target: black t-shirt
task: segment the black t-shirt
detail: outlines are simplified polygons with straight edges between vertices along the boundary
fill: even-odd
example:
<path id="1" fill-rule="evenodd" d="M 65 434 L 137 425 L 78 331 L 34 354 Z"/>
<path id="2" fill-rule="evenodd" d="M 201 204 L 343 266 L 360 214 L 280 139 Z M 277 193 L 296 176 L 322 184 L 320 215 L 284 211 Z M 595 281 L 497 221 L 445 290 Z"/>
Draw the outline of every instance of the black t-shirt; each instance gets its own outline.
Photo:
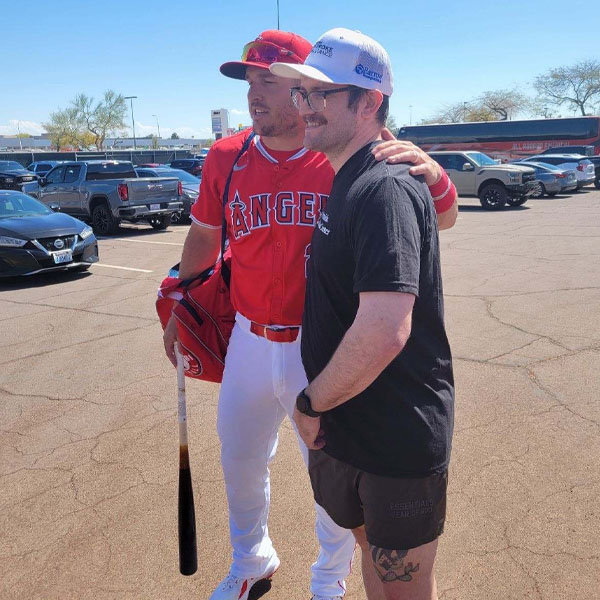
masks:
<path id="1" fill-rule="evenodd" d="M 406 292 L 416 296 L 412 317 L 411 335 L 403 350 L 362 393 L 324 414 L 321 420 L 325 435 L 325 452 L 364 471 L 390 477 L 418 477 L 446 469 L 449 461 L 453 424 L 454 385 L 450 350 L 443 322 L 443 298 L 436 213 L 424 180 L 410 176 L 407 165 L 390 165 L 373 159 L 370 143 L 353 155 L 336 174 L 330 196 L 313 235 L 309 262 L 301 346 L 303 362 L 309 381 L 313 380 L 327 365 L 356 316 L 361 292 L 378 291 Z"/>

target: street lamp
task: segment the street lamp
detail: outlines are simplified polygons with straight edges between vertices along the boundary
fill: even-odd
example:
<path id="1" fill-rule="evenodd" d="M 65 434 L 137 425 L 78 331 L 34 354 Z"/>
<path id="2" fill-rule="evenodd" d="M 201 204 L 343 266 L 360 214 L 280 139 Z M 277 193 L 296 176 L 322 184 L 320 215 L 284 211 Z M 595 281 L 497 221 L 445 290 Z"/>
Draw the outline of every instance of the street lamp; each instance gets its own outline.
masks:
<path id="1" fill-rule="evenodd" d="M 159 139 L 161 138 L 160 131 L 158 116 L 156 115 L 151 115 L 154 116 L 156 119 L 158 133 L 158 137 Z"/>
<path id="2" fill-rule="evenodd" d="M 20 129 L 20 121 L 17 121 L 18 136 L 20 147 L 21 152 L 22 150 L 22 141 Z"/>
<path id="3" fill-rule="evenodd" d="M 133 104 L 132 100 L 137 98 L 137 96 L 127 96 L 129 97 L 124 97 L 125 100 L 129 99 L 130 101 L 131 110 L 132 122 L 133 140 L 134 146 L 134 150 L 137 149 L 136 143 L 135 130 L 135 126 L 133 108 Z"/>
<path id="4" fill-rule="evenodd" d="M 412 110 L 413 106 L 411 105 L 409 105 L 409 125 L 412 125 Z"/>

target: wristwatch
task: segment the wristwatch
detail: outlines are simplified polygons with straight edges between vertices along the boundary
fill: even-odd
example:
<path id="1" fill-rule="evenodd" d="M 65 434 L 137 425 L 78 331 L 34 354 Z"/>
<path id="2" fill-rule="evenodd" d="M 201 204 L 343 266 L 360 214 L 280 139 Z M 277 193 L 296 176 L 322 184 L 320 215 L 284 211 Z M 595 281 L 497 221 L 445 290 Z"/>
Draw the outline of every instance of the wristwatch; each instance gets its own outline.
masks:
<path id="1" fill-rule="evenodd" d="M 306 389 L 303 389 L 298 395 L 296 401 L 296 407 L 299 412 L 313 418 L 320 417 L 322 413 L 312 409 L 311 402 L 309 397 L 306 393 Z"/>

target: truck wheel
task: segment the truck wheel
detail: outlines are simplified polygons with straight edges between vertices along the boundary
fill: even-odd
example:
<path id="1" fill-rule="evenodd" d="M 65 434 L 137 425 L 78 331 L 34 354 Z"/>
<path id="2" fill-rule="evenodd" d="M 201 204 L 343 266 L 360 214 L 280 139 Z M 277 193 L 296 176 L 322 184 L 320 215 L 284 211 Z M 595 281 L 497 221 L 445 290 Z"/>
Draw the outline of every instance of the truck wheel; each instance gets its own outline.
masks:
<path id="1" fill-rule="evenodd" d="M 507 202 L 509 205 L 514 207 L 523 205 L 527 200 L 529 198 L 525 197 L 512 198 L 508 197 Z"/>
<path id="2" fill-rule="evenodd" d="M 596 178 L 594 184 L 597 189 L 600 189 L 600 178 Z"/>
<path id="3" fill-rule="evenodd" d="M 100 235 L 110 235 L 116 233 L 118 230 L 120 220 L 114 217 L 109 207 L 106 203 L 101 203 L 96 205 L 92 211 L 92 225 L 94 232 Z"/>
<path id="4" fill-rule="evenodd" d="M 498 210 L 503 209 L 508 199 L 508 195 L 505 188 L 501 184 L 491 183 L 483 187 L 479 196 L 482 207 L 487 210 Z"/>
<path id="5" fill-rule="evenodd" d="M 156 230 L 165 230 L 171 223 L 171 214 L 163 215 L 151 217 L 149 220 L 150 225 Z"/>

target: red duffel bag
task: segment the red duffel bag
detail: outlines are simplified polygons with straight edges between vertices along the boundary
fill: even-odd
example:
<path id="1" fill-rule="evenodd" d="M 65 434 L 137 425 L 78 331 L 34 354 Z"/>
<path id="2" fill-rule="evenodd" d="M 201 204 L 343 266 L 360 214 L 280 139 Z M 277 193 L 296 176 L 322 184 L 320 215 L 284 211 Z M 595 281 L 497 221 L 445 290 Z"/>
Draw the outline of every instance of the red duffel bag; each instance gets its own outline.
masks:
<path id="1" fill-rule="evenodd" d="M 235 319 L 235 311 L 230 301 L 229 288 L 221 274 L 221 260 L 214 267 L 191 280 L 183 280 L 177 277 L 177 266 L 172 269 L 168 278 L 162 281 L 155 306 L 164 330 L 172 314 L 176 319 L 178 339 L 184 362 L 185 376 L 212 382 L 221 383 L 225 358 Z M 224 254 L 225 269 L 228 275 L 230 267 L 230 250 Z"/>
<path id="2" fill-rule="evenodd" d="M 176 318 L 177 335 L 184 362 L 185 376 L 212 382 L 220 383 L 222 379 L 225 359 L 229 341 L 234 324 L 236 312 L 231 303 L 229 289 L 231 274 L 231 251 L 227 246 L 226 239 L 227 229 L 224 206 L 228 198 L 228 192 L 234 166 L 248 148 L 255 135 L 252 131 L 245 140 L 236 158 L 233 163 L 224 187 L 222 203 L 223 211 L 223 220 L 221 232 L 221 257 L 214 266 L 195 277 L 183 280 L 179 278 L 178 265 L 172 269 L 159 288 L 156 308 L 164 331 L 172 314 Z"/>

